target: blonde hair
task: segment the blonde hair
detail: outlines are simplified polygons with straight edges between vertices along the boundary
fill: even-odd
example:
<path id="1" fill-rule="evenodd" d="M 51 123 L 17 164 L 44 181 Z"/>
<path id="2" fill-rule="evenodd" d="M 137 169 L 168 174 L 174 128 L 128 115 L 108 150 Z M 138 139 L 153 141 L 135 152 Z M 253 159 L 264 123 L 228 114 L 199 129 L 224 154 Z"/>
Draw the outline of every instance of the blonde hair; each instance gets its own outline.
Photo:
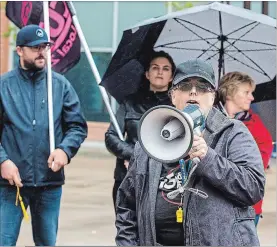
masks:
<path id="1" fill-rule="evenodd" d="M 246 74 L 241 72 L 236 71 L 234 72 L 230 72 L 223 76 L 221 79 L 219 83 L 218 92 L 218 97 L 220 101 L 224 104 L 226 101 L 227 96 L 231 96 L 230 97 L 234 96 L 238 89 L 238 85 L 243 84 L 250 84 L 254 92 L 256 85 L 254 81 L 250 76 Z"/>

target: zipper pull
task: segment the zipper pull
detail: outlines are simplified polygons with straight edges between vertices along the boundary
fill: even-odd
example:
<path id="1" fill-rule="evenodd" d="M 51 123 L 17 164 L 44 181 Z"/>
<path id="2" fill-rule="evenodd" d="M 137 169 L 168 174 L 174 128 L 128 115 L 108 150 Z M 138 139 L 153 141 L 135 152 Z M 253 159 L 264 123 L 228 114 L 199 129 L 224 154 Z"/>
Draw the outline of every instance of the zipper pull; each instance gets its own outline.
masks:
<path id="1" fill-rule="evenodd" d="M 36 120 L 34 119 L 32 123 L 33 127 L 34 130 L 36 124 Z"/>
<path id="2" fill-rule="evenodd" d="M 43 110 L 45 103 L 45 99 L 43 99 L 41 103 L 41 107 Z"/>

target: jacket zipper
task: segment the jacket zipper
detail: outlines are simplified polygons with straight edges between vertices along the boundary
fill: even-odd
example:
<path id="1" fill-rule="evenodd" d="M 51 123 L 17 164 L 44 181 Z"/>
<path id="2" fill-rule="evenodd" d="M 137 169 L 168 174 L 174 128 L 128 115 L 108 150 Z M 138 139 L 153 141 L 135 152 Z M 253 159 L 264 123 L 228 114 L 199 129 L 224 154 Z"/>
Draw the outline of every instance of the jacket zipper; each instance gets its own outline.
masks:
<path id="1" fill-rule="evenodd" d="M 187 225 L 186 227 L 187 223 L 187 219 L 188 215 L 187 217 L 188 211 L 187 213 L 188 208 L 188 204 L 190 199 L 191 194 L 187 195 L 188 199 L 187 197 L 186 205 L 182 205 L 184 206 L 182 207 L 186 209 L 185 214 L 183 226 L 184 234 L 184 246 L 187 246 L 187 239 L 189 236 L 188 237 L 186 232 L 187 228 L 186 230 Z"/>
<path id="2" fill-rule="evenodd" d="M 35 82 L 36 81 L 32 80 L 33 97 L 33 119 L 32 123 L 33 129 L 33 160 L 34 176 L 34 184 L 35 188 L 37 186 L 36 182 L 37 184 L 36 177 L 36 172 L 35 157 L 36 139 L 35 135 L 36 137 L 35 129 L 36 131 L 36 121 L 35 117 L 36 119 L 35 108 Z"/>

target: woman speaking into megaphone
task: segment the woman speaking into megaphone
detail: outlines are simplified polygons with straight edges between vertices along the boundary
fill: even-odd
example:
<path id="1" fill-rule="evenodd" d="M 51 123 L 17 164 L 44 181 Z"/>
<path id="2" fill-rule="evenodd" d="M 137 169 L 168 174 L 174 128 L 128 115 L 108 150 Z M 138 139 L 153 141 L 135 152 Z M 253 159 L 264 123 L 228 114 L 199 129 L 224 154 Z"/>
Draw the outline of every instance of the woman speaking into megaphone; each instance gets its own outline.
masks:
<path id="1" fill-rule="evenodd" d="M 182 63 L 177 67 L 170 92 L 171 100 L 176 109 L 176 114 L 168 107 L 142 118 L 140 135 L 144 135 L 136 145 L 127 174 L 118 191 L 116 209 L 116 225 L 117 229 L 116 244 L 126 246 L 172 245 L 177 246 L 239 246 L 243 245 L 252 246 L 258 246 L 259 242 L 254 222 L 255 212 L 251 206 L 257 202 L 263 197 L 265 179 L 261 157 L 253 138 L 243 123 L 227 117 L 213 107 L 215 92 L 215 81 L 214 72 L 211 65 L 201 60 L 197 59 Z M 190 105 L 197 105 L 205 117 L 199 136 L 193 132 L 194 126 L 189 119 L 195 120 L 195 110 L 187 111 Z M 168 132 L 162 132 L 165 125 L 161 120 L 167 115 L 177 120 L 167 128 Z M 178 120 L 184 129 L 178 135 L 174 135 L 174 131 L 178 130 Z M 172 133 L 174 138 L 164 140 Z M 178 152 L 183 151 L 176 156 L 169 154 Z M 160 151 L 160 147 L 164 146 L 166 150 Z M 156 134 L 157 138 L 152 138 L 156 132 L 162 134 Z M 149 122 L 154 122 L 151 128 Z M 158 135 L 165 135 L 159 139 Z M 192 138 L 188 133 L 193 133 Z"/>

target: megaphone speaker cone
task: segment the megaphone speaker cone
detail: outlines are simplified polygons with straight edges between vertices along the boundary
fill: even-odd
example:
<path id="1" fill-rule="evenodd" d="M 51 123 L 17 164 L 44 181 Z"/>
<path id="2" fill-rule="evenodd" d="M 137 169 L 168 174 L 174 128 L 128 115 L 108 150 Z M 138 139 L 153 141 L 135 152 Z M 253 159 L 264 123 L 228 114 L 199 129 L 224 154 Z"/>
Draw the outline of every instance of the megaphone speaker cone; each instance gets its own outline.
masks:
<path id="1" fill-rule="evenodd" d="M 138 129 L 138 138 L 141 145 L 145 152 L 152 158 L 156 160 L 160 161 L 164 163 L 170 163 L 178 161 L 186 156 L 191 148 L 193 140 L 193 122 L 189 115 L 175 108 L 170 106 L 161 105 L 152 108 L 147 111 L 142 117 L 139 124 Z"/>

